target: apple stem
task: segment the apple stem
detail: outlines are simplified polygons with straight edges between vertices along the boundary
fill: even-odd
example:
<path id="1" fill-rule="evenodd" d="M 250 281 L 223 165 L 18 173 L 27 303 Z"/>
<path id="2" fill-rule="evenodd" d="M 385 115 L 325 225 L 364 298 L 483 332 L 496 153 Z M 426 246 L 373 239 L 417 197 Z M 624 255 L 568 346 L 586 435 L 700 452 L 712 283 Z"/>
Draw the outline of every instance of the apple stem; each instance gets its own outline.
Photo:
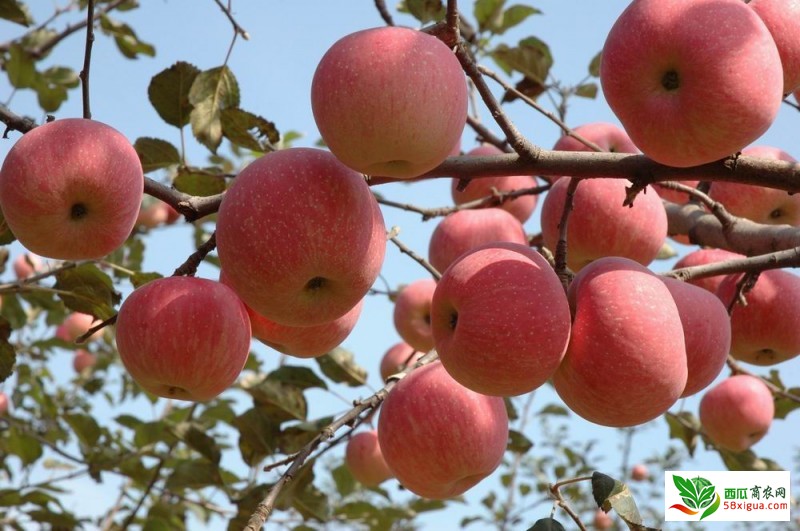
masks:
<path id="1" fill-rule="evenodd" d="M 94 0 L 88 0 L 87 7 L 86 41 L 85 48 L 85 52 L 83 68 L 79 76 L 82 83 L 83 117 L 86 119 L 91 119 L 91 115 L 89 91 L 89 79 L 92 49 L 94 41 Z"/>

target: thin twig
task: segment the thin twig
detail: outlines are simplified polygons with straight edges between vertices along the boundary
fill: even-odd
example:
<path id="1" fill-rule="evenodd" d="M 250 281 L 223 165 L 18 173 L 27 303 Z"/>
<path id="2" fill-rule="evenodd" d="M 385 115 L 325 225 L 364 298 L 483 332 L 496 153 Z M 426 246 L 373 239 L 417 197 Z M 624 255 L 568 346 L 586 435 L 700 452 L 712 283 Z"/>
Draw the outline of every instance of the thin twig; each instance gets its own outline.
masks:
<path id="1" fill-rule="evenodd" d="M 560 491 L 560 488 L 567 485 L 579 482 L 592 480 L 592 476 L 586 476 L 562 481 L 550 486 L 550 492 L 556 501 L 555 503 L 565 511 L 573 520 L 581 531 L 586 531 L 586 528 L 580 518 L 566 501 Z"/>
<path id="2" fill-rule="evenodd" d="M 555 251 L 555 270 L 566 292 L 573 276 L 567 265 L 568 242 L 567 238 L 569 218 L 573 209 L 574 199 L 575 194 L 580 181 L 571 177 L 567 189 L 562 214 L 559 223 L 559 237 Z"/>
<path id="3" fill-rule="evenodd" d="M 742 367 L 739 363 L 733 356 L 729 355 L 727 359 L 727 364 L 733 374 L 743 374 L 755 377 L 761 379 L 774 395 L 782 397 L 797 403 L 800 403 L 800 396 L 791 393 L 779 387 L 767 378 L 756 374 Z"/>
<path id="4" fill-rule="evenodd" d="M 83 68 L 79 76 L 82 83 L 83 117 L 91 120 L 90 95 L 89 85 L 91 58 L 93 44 L 95 39 L 94 34 L 94 0 L 88 0 L 87 7 L 86 39 L 85 46 L 85 52 Z"/>
<path id="5" fill-rule="evenodd" d="M 410 257 L 417 262 L 431 274 L 437 281 L 441 279 L 441 273 L 431 264 L 428 261 L 417 254 L 400 241 L 397 237 L 398 229 L 395 227 L 390 231 L 388 239 L 397 246 L 400 251 Z"/>
<path id="6" fill-rule="evenodd" d="M 800 267 L 800 246 L 787 250 L 750 257 L 733 259 L 707 264 L 676 269 L 665 273 L 662 275 L 685 281 L 731 274 L 760 272 L 771 269 L 780 269 L 790 267 Z"/>
<path id="7" fill-rule="evenodd" d="M 392 16 L 387 7 L 385 0 L 375 0 L 375 5 L 382 19 L 383 19 L 387 26 L 395 26 Z"/>
<path id="8" fill-rule="evenodd" d="M 236 21 L 231 12 L 230 8 L 225 6 L 220 0 L 214 0 L 215 2 L 225 14 L 229 20 L 233 27 L 235 34 L 241 35 L 243 39 L 248 40 L 250 39 L 249 33 Z"/>
<path id="9" fill-rule="evenodd" d="M 208 254 L 216 248 L 216 234 L 214 231 L 206 242 L 205 242 L 174 271 L 173 276 L 194 276 L 199 266 Z"/>

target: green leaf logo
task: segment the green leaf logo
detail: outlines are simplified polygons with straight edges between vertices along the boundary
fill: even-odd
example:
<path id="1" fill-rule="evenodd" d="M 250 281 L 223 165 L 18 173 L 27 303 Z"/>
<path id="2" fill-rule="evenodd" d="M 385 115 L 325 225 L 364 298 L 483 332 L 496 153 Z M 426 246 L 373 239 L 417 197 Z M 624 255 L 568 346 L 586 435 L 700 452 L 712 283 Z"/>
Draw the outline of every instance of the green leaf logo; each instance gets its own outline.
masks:
<path id="1" fill-rule="evenodd" d="M 683 501 L 686 505 L 685 507 L 677 504 L 670 507 L 680 510 L 686 514 L 694 515 L 701 509 L 705 509 L 699 520 L 701 520 L 713 513 L 717 510 L 720 504 L 720 496 L 716 494 L 714 485 L 708 480 L 699 476 L 694 478 L 689 479 L 683 478 L 677 475 L 673 475 L 673 482 L 678 490 Z"/>

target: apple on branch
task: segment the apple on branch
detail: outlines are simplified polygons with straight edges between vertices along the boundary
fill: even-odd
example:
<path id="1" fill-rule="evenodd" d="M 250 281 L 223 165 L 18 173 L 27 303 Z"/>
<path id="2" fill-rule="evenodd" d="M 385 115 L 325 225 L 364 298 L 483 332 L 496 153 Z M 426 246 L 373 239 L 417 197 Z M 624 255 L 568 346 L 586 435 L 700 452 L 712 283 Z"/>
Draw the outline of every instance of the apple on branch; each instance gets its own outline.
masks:
<path id="1" fill-rule="evenodd" d="M 420 279 L 407 285 L 402 288 L 396 298 L 393 315 L 394 325 L 401 338 L 415 349 L 419 351 L 426 352 L 433 348 L 434 342 L 431 327 L 431 303 L 436 285 L 436 281 L 432 279 Z"/>
<path id="2" fill-rule="evenodd" d="M 344 37 L 332 45 L 319 62 L 312 81 L 311 100 L 314 119 L 325 143 L 334 155 L 346 165 L 364 174 L 405 179 L 417 177 L 439 165 L 451 152 L 461 136 L 467 116 L 467 88 L 465 75 L 452 50 L 437 38 L 417 30 L 399 27 L 379 27 L 356 32 Z"/>
<path id="3" fill-rule="evenodd" d="M 146 391 L 162 397 L 185 400 L 206 401 L 216 397 L 236 380 L 248 357 L 251 338 L 250 322 L 245 306 L 230 288 L 218 282 L 192 277 L 167 277 L 152 281 L 134 290 L 125 300 L 120 308 L 116 324 L 116 342 L 121 361 L 134 380 Z"/>
<path id="4" fill-rule="evenodd" d="M 143 194 L 144 180 L 141 163 L 134 148 L 123 135 L 108 125 L 88 119 L 71 118 L 57 120 L 37 127 L 21 137 L 7 155 L 0 170 L 0 206 L 11 231 L 28 250 L 45 257 L 67 260 L 96 259 L 111 253 L 125 242 L 135 224 Z"/>
<path id="5" fill-rule="evenodd" d="M 719 447 L 736 452 L 743 452 L 764 437 L 772 423 L 775 411 L 774 399 L 768 387 L 760 378 L 744 374 L 737 374 L 726 379 L 706 392 L 700 402 L 699 417 L 706 435 Z"/>
<path id="6" fill-rule="evenodd" d="M 377 431 L 371 430 L 357 433 L 348 440 L 345 453 L 345 463 L 355 479 L 365 486 L 370 487 L 377 487 L 380 483 L 394 476 L 383 458 L 378 439 Z"/>
<path id="7" fill-rule="evenodd" d="M 292 326 L 311 326 L 333 321 L 347 313 L 363 298 L 377 277 L 383 262 L 386 245 L 386 231 L 379 206 L 362 176 L 342 164 L 330 152 L 308 148 L 293 148 L 266 154 L 243 169 L 225 195 L 220 206 L 216 230 L 217 251 L 228 283 L 249 307 L 266 318 L 280 324 Z"/>
<path id="8" fill-rule="evenodd" d="M 462 386 L 452 379 L 440 362 L 434 362 L 413 371 L 397 383 L 382 405 L 378 427 L 378 436 L 381 450 L 388 466 L 400 483 L 414 494 L 431 499 L 445 499 L 461 495 L 491 474 L 502 461 L 508 437 L 508 418 L 503 398 L 476 393 Z"/>
<path id="9" fill-rule="evenodd" d="M 600 69 L 602 90 L 609 105 L 633 141 L 645 155 L 662 164 L 678 167 L 688 167 L 713 162 L 734 154 L 761 136 L 772 124 L 780 107 L 784 88 L 783 71 L 778 48 L 769 30 L 753 9 L 740 0 L 633 0 L 611 28 L 604 45 Z"/>
<path id="10" fill-rule="evenodd" d="M 425 353 L 416 350 L 405 342 L 399 342 L 388 349 L 382 357 L 379 370 L 382 380 L 386 381 L 391 375 L 395 374 L 416 363 Z"/>
<path id="11" fill-rule="evenodd" d="M 673 269 L 679 269 L 688 267 L 699 266 L 735 259 L 745 258 L 745 256 L 728 250 L 711 248 L 701 248 L 687 254 L 676 262 Z M 726 275 L 719 275 L 708 277 L 691 279 L 686 282 L 705 289 L 711 293 L 716 294 L 719 285 Z"/>

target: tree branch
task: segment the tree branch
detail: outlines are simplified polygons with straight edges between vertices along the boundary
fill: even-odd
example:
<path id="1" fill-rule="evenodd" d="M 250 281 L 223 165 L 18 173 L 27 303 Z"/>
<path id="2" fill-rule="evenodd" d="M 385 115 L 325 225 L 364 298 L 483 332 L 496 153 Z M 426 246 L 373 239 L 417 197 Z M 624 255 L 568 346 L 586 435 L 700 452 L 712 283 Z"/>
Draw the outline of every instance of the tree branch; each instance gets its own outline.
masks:
<path id="1" fill-rule="evenodd" d="M 242 36 L 243 40 L 250 40 L 250 35 L 244 28 L 240 26 L 233 16 L 230 9 L 223 4 L 220 0 L 214 0 L 229 20 L 233 27 L 235 33 Z"/>
<path id="2" fill-rule="evenodd" d="M 395 227 L 390 231 L 388 239 L 397 246 L 400 251 L 410 257 L 417 262 L 431 274 L 437 281 L 441 279 L 441 273 L 432 266 L 428 261 L 417 254 L 400 241 L 397 237 L 398 229 Z"/>

